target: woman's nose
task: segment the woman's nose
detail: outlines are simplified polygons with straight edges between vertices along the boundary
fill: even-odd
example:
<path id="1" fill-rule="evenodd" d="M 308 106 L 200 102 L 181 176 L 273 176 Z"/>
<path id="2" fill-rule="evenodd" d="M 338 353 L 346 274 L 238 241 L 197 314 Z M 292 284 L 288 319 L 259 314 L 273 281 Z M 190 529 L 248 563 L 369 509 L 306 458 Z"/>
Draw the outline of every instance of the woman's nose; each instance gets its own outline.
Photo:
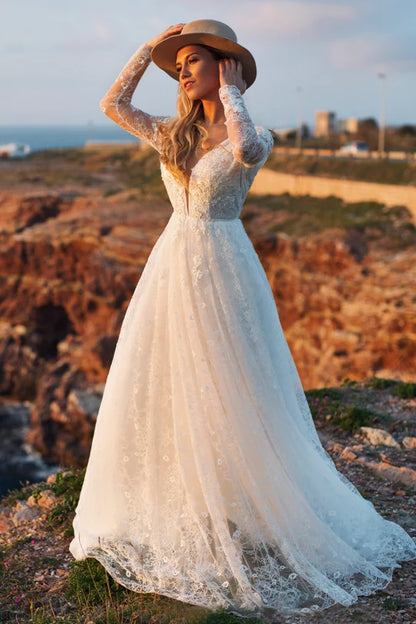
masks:
<path id="1" fill-rule="evenodd" d="M 189 66 L 184 66 L 181 71 L 181 77 L 182 79 L 190 76 Z"/>

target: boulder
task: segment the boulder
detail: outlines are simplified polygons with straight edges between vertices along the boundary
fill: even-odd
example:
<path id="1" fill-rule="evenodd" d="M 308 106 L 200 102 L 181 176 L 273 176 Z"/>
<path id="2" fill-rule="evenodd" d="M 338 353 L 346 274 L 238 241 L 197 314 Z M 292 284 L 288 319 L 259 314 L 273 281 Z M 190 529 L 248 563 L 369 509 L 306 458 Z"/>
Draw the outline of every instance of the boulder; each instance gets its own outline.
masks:
<path id="1" fill-rule="evenodd" d="M 416 450 L 416 437 L 404 437 L 402 441 L 402 445 L 405 449 L 410 450 Z"/>
<path id="2" fill-rule="evenodd" d="M 375 446 L 379 445 L 391 447 L 396 448 L 400 448 L 400 446 L 390 433 L 382 429 L 375 428 L 369 427 L 361 427 L 360 429 L 361 433 L 365 436 L 365 440 L 370 444 Z"/>
<path id="3" fill-rule="evenodd" d="M 37 499 L 37 504 L 40 508 L 48 510 L 52 509 L 56 506 L 57 500 L 55 496 L 51 490 L 42 490 Z"/>
<path id="4" fill-rule="evenodd" d="M 12 518 L 14 510 L 13 509 L 8 507 L 5 507 L 0 510 L 0 534 L 1 532 L 5 532 L 7 531 L 14 526 L 13 518 Z"/>
<path id="5" fill-rule="evenodd" d="M 368 461 L 358 458 L 358 461 L 378 473 L 378 475 L 392 482 L 408 485 L 412 487 L 416 487 L 416 470 L 405 467 L 398 467 L 386 462 L 376 462 Z"/>
<path id="6" fill-rule="evenodd" d="M 41 510 L 38 508 L 29 506 L 26 501 L 18 501 L 15 510 L 16 510 L 13 516 L 13 522 L 15 526 L 16 526 L 22 523 L 31 521 L 37 519 L 41 514 Z"/>

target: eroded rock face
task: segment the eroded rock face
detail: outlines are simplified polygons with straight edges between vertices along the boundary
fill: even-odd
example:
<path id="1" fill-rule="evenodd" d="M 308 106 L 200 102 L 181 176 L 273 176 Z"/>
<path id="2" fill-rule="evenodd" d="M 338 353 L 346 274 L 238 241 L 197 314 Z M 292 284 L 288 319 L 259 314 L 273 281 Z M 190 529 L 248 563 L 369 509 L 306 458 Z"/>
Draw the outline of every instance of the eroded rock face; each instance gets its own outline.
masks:
<path id="1" fill-rule="evenodd" d="M 359 263 L 344 242 L 342 232 L 328 231 L 304 240 L 294 240 L 278 234 L 262 239 L 255 234 L 260 219 L 250 225 L 249 232 L 265 269 L 275 297 L 284 331 L 305 387 L 309 388 L 338 385 L 345 378 L 359 380 L 375 375 L 407 381 L 414 380 L 414 363 L 416 359 L 416 301 L 413 288 L 409 288 L 413 264 L 416 260 L 416 249 L 408 249 L 397 253 L 385 252 L 374 246 Z"/>
<path id="2" fill-rule="evenodd" d="M 169 207 L 163 202 L 151 202 L 141 210 L 134 192 L 120 197 L 120 203 L 112 196 L 105 200 L 99 194 L 86 197 L 44 194 L 44 212 L 40 193 L 28 195 L 0 194 L 0 317 L 0 394 L 32 401 L 31 428 L 28 442 L 45 456 L 63 465 L 84 465 L 87 459 L 102 389 L 113 354 L 120 326 L 129 300 L 151 249 L 169 215 Z M 34 214 L 42 213 L 46 218 L 30 220 L 31 209 Z"/>
<path id="3" fill-rule="evenodd" d="M 99 399 L 112 357 L 125 310 L 151 250 L 169 217 L 171 209 L 168 203 L 159 199 L 146 200 L 138 191 L 130 190 L 105 196 L 97 189 L 82 193 L 39 191 L 30 195 L 17 191 L 0 193 L 0 394 L 33 401 L 30 442 L 43 454 L 64 465 L 83 465 L 88 455 Z M 283 327 L 305 388 L 338 385 L 344 378 L 363 379 L 376 374 L 408 381 L 413 379 L 416 356 L 416 303 L 409 282 L 416 258 L 416 250 L 409 248 L 399 253 L 389 252 L 365 241 L 360 234 L 331 229 L 302 239 L 294 239 L 282 233 L 270 233 L 270 225 L 280 218 L 258 204 L 244 223 L 264 267 L 276 300 Z"/>
<path id="4" fill-rule="evenodd" d="M 81 466 L 85 465 L 89 452 L 97 414 L 101 399 L 101 393 L 87 391 L 88 383 L 84 373 L 66 361 L 48 365 L 45 375 L 39 380 L 37 396 L 31 410 L 31 428 L 28 435 L 28 442 L 43 454 L 64 465 L 71 466 Z"/>

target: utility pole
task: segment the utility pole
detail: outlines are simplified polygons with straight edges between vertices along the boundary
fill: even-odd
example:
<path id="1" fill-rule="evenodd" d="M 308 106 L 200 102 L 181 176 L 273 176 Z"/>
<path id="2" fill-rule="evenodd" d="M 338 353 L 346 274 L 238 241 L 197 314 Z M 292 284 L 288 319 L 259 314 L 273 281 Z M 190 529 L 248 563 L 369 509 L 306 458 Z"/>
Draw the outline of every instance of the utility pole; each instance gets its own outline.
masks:
<path id="1" fill-rule="evenodd" d="M 381 72 L 377 74 L 379 79 L 380 79 L 381 89 L 380 119 L 379 122 L 378 147 L 379 157 L 384 153 L 385 147 L 385 127 L 386 123 L 385 100 L 385 84 L 386 74 Z"/>
<path id="2" fill-rule="evenodd" d="M 296 143 L 296 148 L 301 152 L 302 142 L 302 104 L 301 100 L 302 92 L 302 88 L 298 85 L 296 89 L 297 99 L 296 97 L 297 105 L 297 120 Z"/>

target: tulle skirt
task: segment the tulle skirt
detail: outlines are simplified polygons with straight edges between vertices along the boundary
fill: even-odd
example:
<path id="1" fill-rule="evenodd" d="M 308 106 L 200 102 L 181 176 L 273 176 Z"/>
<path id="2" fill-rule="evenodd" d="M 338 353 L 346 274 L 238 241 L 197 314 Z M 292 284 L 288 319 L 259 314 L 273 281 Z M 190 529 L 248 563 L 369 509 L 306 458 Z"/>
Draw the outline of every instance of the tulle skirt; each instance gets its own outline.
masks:
<path id="1" fill-rule="evenodd" d="M 368 594 L 388 584 L 398 561 L 416 558 L 416 545 L 401 527 L 382 518 L 335 466 L 320 444 L 293 360 L 281 328 L 273 296 L 258 257 L 239 219 L 206 221 L 173 213 L 152 251 L 126 313 L 100 407 L 90 457 L 74 523 L 75 536 L 69 548 L 76 559 L 95 557 L 119 583 L 138 592 L 153 592 L 213 609 L 222 608 L 242 615 L 311 612 L 336 604 L 350 605 L 362 594 Z"/>

